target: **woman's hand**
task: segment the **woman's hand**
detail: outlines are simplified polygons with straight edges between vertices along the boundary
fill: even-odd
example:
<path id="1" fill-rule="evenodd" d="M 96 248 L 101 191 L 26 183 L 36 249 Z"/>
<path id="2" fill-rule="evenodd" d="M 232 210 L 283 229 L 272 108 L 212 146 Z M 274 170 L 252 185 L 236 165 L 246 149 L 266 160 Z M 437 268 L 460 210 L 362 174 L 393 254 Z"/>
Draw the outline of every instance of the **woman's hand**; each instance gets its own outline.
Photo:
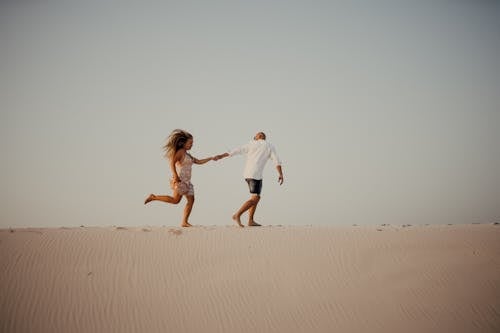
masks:
<path id="1" fill-rule="evenodd" d="M 217 161 L 230 155 L 227 153 L 223 153 L 225 154 L 222 154 L 214 156 L 213 160 L 216 161 Z"/>

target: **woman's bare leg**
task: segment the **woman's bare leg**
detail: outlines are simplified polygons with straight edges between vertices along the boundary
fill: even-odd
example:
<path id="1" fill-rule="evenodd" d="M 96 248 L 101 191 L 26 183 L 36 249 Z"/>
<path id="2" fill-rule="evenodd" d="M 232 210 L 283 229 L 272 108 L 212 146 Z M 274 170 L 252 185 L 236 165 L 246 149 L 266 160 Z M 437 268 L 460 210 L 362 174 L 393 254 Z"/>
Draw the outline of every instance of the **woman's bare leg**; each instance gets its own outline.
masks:
<path id="1" fill-rule="evenodd" d="M 158 195 L 150 194 L 148 198 L 147 197 L 144 203 L 145 204 L 146 204 L 152 201 L 160 201 L 173 204 L 178 204 L 182 198 L 183 197 L 176 192 L 174 192 L 173 196 L 163 195 Z"/>
<path id="2" fill-rule="evenodd" d="M 189 227 L 193 226 L 188 222 L 188 220 L 194 204 L 195 199 L 194 195 L 186 195 L 187 202 L 185 208 L 184 207 L 184 212 L 183 221 L 181 225 L 183 227 Z"/>

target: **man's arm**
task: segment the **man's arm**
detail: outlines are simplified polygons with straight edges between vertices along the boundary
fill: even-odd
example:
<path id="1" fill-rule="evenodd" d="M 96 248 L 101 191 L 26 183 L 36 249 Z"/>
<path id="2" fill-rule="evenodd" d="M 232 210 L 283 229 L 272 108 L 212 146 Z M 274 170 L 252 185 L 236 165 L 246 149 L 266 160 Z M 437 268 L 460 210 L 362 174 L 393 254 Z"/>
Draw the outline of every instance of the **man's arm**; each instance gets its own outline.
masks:
<path id="1" fill-rule="evenodd" d="M 284 179 L 281 165 L 277 165 L 276 168 L 279 174 L 279 176 L 278 181 L 280 185 L 282 185 L 284 181 Z"/>
<path id="2" fill-rule="evenodd" d="M 274 146 L 272 144 L 271 146 L 271 151 L 270 158 L 275 162 L 277 171 L 278 171 L 279 176 L 278 181 L 280 185 L 282 185 L 284 181 L 283 173 L 281 163 L 282 163 L 281 160 L 278 155 Z"/>
<path id="3" fill-rule="evenodd" d="M 216 161 L 223 158 L 246 153 L 248 152 L 248 144 L 234 149 L 228 152 L 215 156 L 214 159 Z"/>

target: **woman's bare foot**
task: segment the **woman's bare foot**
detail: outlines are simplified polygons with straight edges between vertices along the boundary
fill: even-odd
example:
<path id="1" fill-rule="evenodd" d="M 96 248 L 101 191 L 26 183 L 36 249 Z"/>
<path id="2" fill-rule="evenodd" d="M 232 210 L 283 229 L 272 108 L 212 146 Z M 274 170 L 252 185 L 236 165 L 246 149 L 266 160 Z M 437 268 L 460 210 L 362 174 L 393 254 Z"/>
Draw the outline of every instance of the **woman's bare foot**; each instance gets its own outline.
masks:
<path id="1" fill-rule="evenodd" d="M 185 222 L 180 225 L 183 227 L 192 227 L 192 226 L 189 222 Z"/>
<path id="2" fill-rule="evenodd" d="M 154 194 L 150 194 L 148 198 L 147 197 L 144 203 L 145 204 L 149 203 L 149 202 L 154 200 L 156 197 Z"/>
<path id="3" fill-rule="evenodd" d="M 242 225 L 240 218 L 240 217 L 235 214 L 235 215 L 232 216 L 232 218 L 240 227 L 244 227 L 244 225 Z"/>
<path id="4" fill-rule="evenodd" d="M 254 221 L 249 221 L 248 224 L 248 226 L 262 226 Z"/>

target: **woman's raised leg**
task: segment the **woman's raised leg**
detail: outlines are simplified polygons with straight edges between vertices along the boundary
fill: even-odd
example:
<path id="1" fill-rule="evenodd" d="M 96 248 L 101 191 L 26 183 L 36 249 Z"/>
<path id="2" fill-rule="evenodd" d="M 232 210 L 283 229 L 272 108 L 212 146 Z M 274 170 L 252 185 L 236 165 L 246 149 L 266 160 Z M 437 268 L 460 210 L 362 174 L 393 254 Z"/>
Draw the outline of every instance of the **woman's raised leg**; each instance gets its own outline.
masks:
<path id="1" fill-rule="evenodd" d="M 172 204 L 177 204 L 181 201 L 182 197 L 181 195 L 180 195 L 176 192 L 174 192 L 173 196 L 164 195 L 160 195 L 150 194 L 146 199 L 144 203 L 145 204 L 146 204 L 152 201 L 160 201 Z"/>

